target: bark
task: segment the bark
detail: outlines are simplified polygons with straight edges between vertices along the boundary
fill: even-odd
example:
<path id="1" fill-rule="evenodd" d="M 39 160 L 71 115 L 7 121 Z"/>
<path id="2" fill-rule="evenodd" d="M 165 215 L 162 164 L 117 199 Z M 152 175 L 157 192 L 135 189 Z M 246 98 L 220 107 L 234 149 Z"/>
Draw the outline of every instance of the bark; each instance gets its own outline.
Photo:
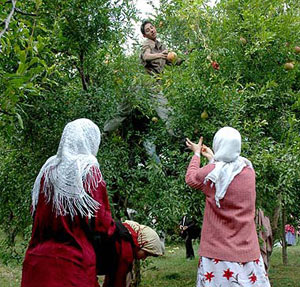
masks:
<path id="1" fill-rule="evenodd" d="M 8 112 L 4 110 L 0 109 L 0 113 L 10 116 L 15 116 L 15 114 Z"/>
<path id="2" fill-rule="evenodd" d="M 278 224 L 280 216 L 280 205 L 278 205 L 275 209 L 273 214 L 271 222 L 271 226 L 272 230 L 273 238 L 276 238 L 276 235 L 278 231 Z"/>
<path id="3" fill-rule="evenodd" d="M 15 12 L 16 12 L 22 15 L 29 16 L 33 16 L 34 17 L 38 15 L 34 13 L 31 13 L 25 12 L 19 9 L 20 8 L 15 8 Z"/>
<path id="4" fill-rule="evenodd" d="M 84 69 L 84 53 L 81 49 L 79 57 L 80 59 L 80 66 L 78 67 L 77 68 L 80 74 L 83 88 L 83 90 L 87 91 L 88 89 L 88 85 L 87 83 L 85 74 Z"/>
<path id="5" fill-rule="evenodd" d="M 4 26 L 5 26 L 3 30 L 0 33 L 0 39 L 7 30 L 9 26 L 9 24 L 14 13 L 16 8 L 15 5 L 16 7 L 16 0 L 13 0 L 11 1 L 12 5 L 12 9 L 8 16 L 4 21 Z"/>
<path id="6" fill-rule="evenodd" d="M 288 265 L 287 247 L 287 243 L 285 238 L 285 234 L 286 216 L 286 209 L 284 205 L 283 204 L 282 211 L 282 224 L 281 228 L 282 246 L 282 259 L 283 263 L 285 266 Z"/>

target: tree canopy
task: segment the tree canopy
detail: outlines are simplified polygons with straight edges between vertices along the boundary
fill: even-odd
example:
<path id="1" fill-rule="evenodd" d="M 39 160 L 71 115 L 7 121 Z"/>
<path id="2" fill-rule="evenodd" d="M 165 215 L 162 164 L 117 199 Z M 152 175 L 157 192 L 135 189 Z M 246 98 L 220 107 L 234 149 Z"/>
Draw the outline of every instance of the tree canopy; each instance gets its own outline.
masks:
<path id="1" fill-rule="evenodd" d="M 190 212 L 201 221 L 204 204 L 204 195 L 190 189 L 185 185 L 184 178 L 189 156 L 182 141 L 172 139 L 168 134 L 162 121 L 151 120 L 156 114 L 151 104 L 151 94 L 155 80 L 145 73 L 139 59 L 140 48 L 136 46 L 131 54 L 124 50 L 124 44 L 133 33 L 132 20 L 139 20 L 133 1 L 79 0 L 64 1 L 58 0 L 44 0 L 10 1 L 0 0 L 1 5 L 0 48 L 1 52 L 0 63 L 0 148 L 0 226 L 7 236 L 2 253 L 2 258 L 8 248 L 13 248 L 16 235 L 29 236 L 31 221 L 30 213 L 31 189 L 38 171 L 47 158 L 56 153 L 62 130 L 66 123 L 80 117 L 90 118 L 102 129 L 105 121 L 115 113 L 117 105 L 124 97 L 134 108 L 132 114 L 120 129 L 103 139 L 98 155 L 98 159 L 107 184 L 114 215 L 119 218 L 126 216 L 126 207 L 133 208 L 138 212 L 137 220 L 150 225 L 156 220 L 158 228 L 166 230 L 170 236 L 175 234 L 178 221 L 183 213 Z M 281 209 L 293 216 L 293 220 L 299 219 L 299 165 L 300 147 L 299 143 L 300 71 L 299 61 L 300 9 L 298 1 L 270 0 L 266 1 L 248 0 L 223 0 L 213 7 L 207 6 L 207 1 L 197 0 L 161 0 L 159 9 L 152 19 L 158 30 L 160 39 L 186 61 L 180 66 L 167 66 L 160 78 L 160 87 L 172 108 L 172 128 L 195 141 L 203 134 L 205 144 L 211 145 L 214 133 L 223 126 L 233 126 L 241 132 L 243 143 L 242 154 L 252 161 L 257 175 L 257 206 L 263 208 L 272 220 L 275 232 Z M 150 136 L 156 144 L 161 164 L 157 164 L 145 155 L 142 142 Z"/>

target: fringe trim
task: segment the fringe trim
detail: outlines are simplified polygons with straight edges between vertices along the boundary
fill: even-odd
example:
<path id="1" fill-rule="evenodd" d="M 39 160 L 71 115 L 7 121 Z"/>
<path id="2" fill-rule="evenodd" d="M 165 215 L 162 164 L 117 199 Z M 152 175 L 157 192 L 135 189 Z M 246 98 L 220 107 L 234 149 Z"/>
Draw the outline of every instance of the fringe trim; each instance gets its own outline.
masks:
<path id="1" fill-rule="evenodd" d="M 51 180 L 53 177 L 53 167 L 47 168 L 44 172 L 44 182 L 43 189 L 40 191 L 44 193 L 46 199 L 46 203 L 52 202 L 53 211 L 55 211 L 56 216 L 61 216 L 70 215 L 72 219 L 79 214 L 83 217 L 89 217 L 87 218 L 95 217 L 95 212 L 100 208 L 101 204 L 92 198 L 89 194 L 93 194 L 93 190 L 97 189 L 98 185 L 102 182 L 104 183 L 101 172 L 94 173 L 93 169 L 96 167 L 93 165 L 88 165 L 85 169 L 82 176 L 82 187 L 73 187 L 77 190 L 71 195 L 66 195 L 64 190 L 60 191 L 61 187 L 55 186 Z M 33 197 L 33 214 L 38 202 L 38 196 Z M 87 191 L 85 191 L 84 186 L 86 186 Z M 41 178 L 38 178 L 39 182 L 41 181 Z"/>

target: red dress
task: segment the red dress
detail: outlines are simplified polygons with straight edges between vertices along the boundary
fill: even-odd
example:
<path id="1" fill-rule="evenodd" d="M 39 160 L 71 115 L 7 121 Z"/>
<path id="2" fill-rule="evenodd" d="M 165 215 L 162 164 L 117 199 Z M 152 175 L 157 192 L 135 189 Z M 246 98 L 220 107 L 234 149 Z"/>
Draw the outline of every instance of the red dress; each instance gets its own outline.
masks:
<path id="1" fill-rule="evenodd" d="M 115 245 L 116 247 L 116 251 L 118 259 L 117 262 L 116 276 L 113 279 L 106 275 L 103 287 L 107 287 L 112 286 L 110 281 L 113 281 L 113 287 L 126 287 L 126 279 L 127 275 L 132 269 L 134 258 L 134 248 L 139 249 L 138 240 L 138 235 L 130 225 L 126 223 L 122 224 L 127 228 L 131 235 L 135 246 L 133 247 L 130 242 L 123 239 L 119 241 L 117 240 Z"/>
<path id="2" fill-rule="evenodd" d="M 98 286 L 96 274 L 96 257 L 89 235 L 88 219 L 80 216 L 75 216 L 72 221 L 71 216 L 56 216 L 52 208 L 52 202 L 46 203 L 44 194 L 40 191 L 39 200 L 35 212 L 31 239 L 25 257 L 23 264 L 22 279 L 21 287 L 69 287 L 74 286 L 87 287 Z M 96 189 L 92 190 L 90 195 L 101 204 L 100 208 L 96 212 L 94 230 L 111 235 L 115 232 L 115 225 L 112 218 L 106 188 L 106 183 L 102 180 Z M 101 178 L 101 174 L 99 168 L 93 167 L 93 177 Z M 41 188 L 44 183 L 43 177 L 41 183 Z"/>

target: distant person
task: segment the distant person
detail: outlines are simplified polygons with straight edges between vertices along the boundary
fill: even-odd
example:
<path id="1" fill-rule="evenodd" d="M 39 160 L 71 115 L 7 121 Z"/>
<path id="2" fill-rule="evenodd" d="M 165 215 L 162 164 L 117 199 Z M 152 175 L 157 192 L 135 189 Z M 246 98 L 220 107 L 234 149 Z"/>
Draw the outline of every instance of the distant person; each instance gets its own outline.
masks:
<path id="1" fill-rule="evenodd" d="M 180 231 L 180 236 L 185 240 L 186 256 L 187 259 L 194 259 L 195 257 L 192 242 L 193 238 L 194 239 L 200 238 L 200 233 L 201 229 L 198 227 L 195 219 L 186 215 L 184 215 L 181 220 L 179 225 Z"/>
<path id="2" fill-rule="evenodd" d="M 290 225 L 291 224 L 286 224 L 285 227 L 285 239 L 288 246 L 296 245 L 296 232 L 294 226 Z"/>
<path id="3" fill-rule="evenodd" d="M 136 274 L 136 270 L 133 270 L 134 262 L 138 260 L 145 260 L 149 256 L 157 257 L 163 255 L 162 248 L 159 236 L 152 228 L 138 223 L 134 221 L 127 220 L 123 223 L 118 223 L 118 234 L 116 242 L 115 240 L 116 259 L 116 263 L 114 267 L 114 271 L 105 277 L 105 279 L 103 287 L 130 287 L 132 279 Z"/>
<path id="4" fill-rule="evenodd" d="M 90 237 L 90 226 L 89 221 L 93 221 L 93 230 L 110 237 L 115 231 L 115 224 L 112 218 L 105 184 L 96 156 L 98 152 L 101 137 L 99 129 L 93 122 L 87 119 L 78 119 L 67 124 L 64 129 L 56 155 L 49 158 L 42 167 L 36 179 L 32 192 L 32 208 L 33 220 L 32 235 L 25 256 L 22 273 L 21 287 L 53 287 L 58 286 L 71 287 L 75 286 L 86 287 L 98 286 L 96 275 L 96 255 Z"/>
<path id="5" fill-rule="evenodd" d="M 270 257 L 272 253 L 273 243 L 273 239 L 272 230 L 269 218 L 268 217 L 264 215 L 264 213 L 262 209 L 257 209 L 256 212 L 255 220 L 256 224 L 256 229 L 257 229 L 260 246 L 261 255 L 262 255 L 264 262 L 266 271 L 268 271 L 269 267 L 269 265 Z"/>
<path id="6" fill-rule="evenodd" d="M 203 192 L 206 196 L 205 209 L 202 228 L 199 252 L 200 257 L 197 280 L 197 287 L 220 286 L 224 287 L 241 286 L 247 287 L 254 286 L 269 287 L 270 283 L 266 273 L 263 260 L 260 251 L 254 218 L 256 193 L 255 188 L 255 172 L 250 161 L 240 156 L 241 148 L 241 137 L 238 131 L 230 127 L 224 127 L 215 134 L 213 141 L 213 151 L 203 143 L 202 136 L 197 144 L 187 139 L 186 144 L 194 153 L 187 170 L 186 177 L 186 183 L 190 186 Z M 206 166 L 200 168 L 200 159 L 201 155 L 205 156 L 209 162 Z"/>

